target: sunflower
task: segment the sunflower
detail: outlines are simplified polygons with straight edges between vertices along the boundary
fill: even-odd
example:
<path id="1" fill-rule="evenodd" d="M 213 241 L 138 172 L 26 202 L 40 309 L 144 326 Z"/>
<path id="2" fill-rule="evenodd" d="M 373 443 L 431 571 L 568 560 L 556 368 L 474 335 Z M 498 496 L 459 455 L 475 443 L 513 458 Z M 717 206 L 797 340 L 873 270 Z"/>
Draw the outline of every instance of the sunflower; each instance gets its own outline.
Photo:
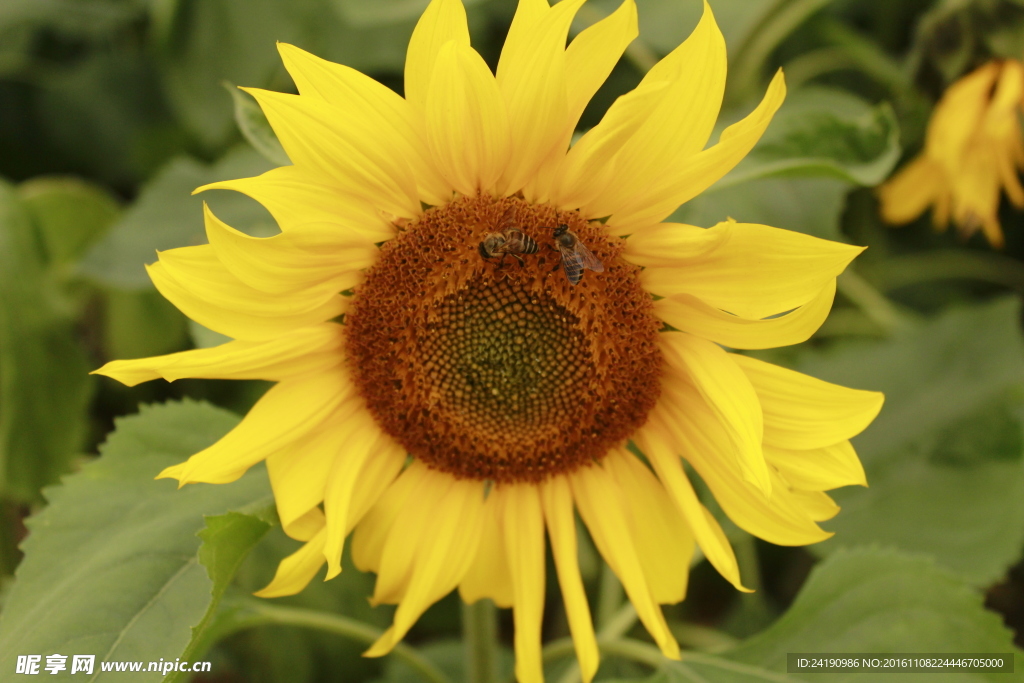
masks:
<path id="1" fill-rule="evenodd" d="M 980 229 L 993 247 L 1003 247 L 1004 239 L 998 216 L 1001 190 L 1017 208 L 1024 208 L 1024 190 L 1017 175 L 1024 167 L 1024 153 L 1019 118 L 1024 101 L 1024 65 L 1014 59 L 988 62 L 950 86 L 936 106 L 928 125 L 924 151 L 879 189 L 882 216 L 888 223 L 901 224 L 913 221 L 931 205 L 933 225 L 939 230 L 945 230 L 952 218 L 963 237 L 969 237 Z"/>
<path id="2" fill-rule="evenodd" d="M 740 591 L 738 563 L 719 523 L 702 504 L 690 479 L 697 474 L 738 526 L 772 543 L 802 546 L 831 536 L 816 524 L 839 511 L 824 490 L 866 481 L 849 439 L 867 426 L 881 408 L 881 395 L 837 386 L 724 349 L 761 349 L 807 340 L 829 314 L 837 276 L 862 249 L 761 225 L 724 222 L 710 229 L 662 222 L 673 210 L 715 182 L 751 150 L 785 97 L 784 78 L 776 74 L 759 106 L 705 149 L 720 108 L 726 72 L 725 43 L 708 6 L 694 32 L 570 148 L 571 135 L 585 106 L 638 32 L 634 0 L 565 43 L 579 0 L 521 0 L 494 76 L 471 46 L 460 0 L 432 0 L 412 34 L 405 69 L 405 99 L 353 69 L 318 59 L 289 44 L 279 48 L 300 95 L 252 90 L 294 164 L 254 177 L 203 186 L 243 192 L 265 205 L 281 226 L 278 236 L 252 238 L 204 213 L 209 244 L 164 251 L 148 270 L 158 291 L 195 321 L 234 339 L 218 347 L 108 364 L 98 371 L 130 385 L 156 378 L 258 378 L 277 382 L 223 440 L 159 474 L 185 483 L 228 483 L 265 459 L 284 531 L 305 545 L 283 561 L 261 597 L 297 594 L 327 564 L 326 579 L 338 575 L 346 537 L 357 567 L 377 574 L 373 603 L 398 604 L 393 624 L 365 654 L 382 656 L 397 644 L 427 607 L 456 588 L 467 603 L 486 598 L 514 610 L 516 673 L 521 682 L 542 681 L 541 642 L 547 536 L 583 676 L 589 682 L 598 667 L 598 649 L 577 560 L 577 513 L 663 654 L 680 656 L 659 605 L 682 601 L 695 547 Z"/>

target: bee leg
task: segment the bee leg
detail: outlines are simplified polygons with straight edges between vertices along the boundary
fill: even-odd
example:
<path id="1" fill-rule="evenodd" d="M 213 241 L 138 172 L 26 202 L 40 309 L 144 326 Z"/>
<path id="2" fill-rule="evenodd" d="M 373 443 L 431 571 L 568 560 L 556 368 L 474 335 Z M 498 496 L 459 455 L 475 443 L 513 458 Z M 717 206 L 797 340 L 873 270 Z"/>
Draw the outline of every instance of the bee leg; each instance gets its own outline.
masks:
<path id="1" fill-rule="evenodd" d="M 518 255 L 516 254 L 509 254 L 511 255 L 517 260 L 521 268 L 525 266 L 524 260 Z"/>

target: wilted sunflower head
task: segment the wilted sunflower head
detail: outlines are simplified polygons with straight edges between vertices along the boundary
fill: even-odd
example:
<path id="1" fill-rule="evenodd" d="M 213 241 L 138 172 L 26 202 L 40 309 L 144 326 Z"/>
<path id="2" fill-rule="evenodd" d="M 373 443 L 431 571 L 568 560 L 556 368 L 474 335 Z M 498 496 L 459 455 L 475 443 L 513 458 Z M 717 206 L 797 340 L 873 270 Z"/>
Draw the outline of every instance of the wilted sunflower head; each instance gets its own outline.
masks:
<path id="1" fill-rule="evenodd" d="M 1009 59 L 989 62 L 951 85 L 937 104 L 928 125 L 924 151 L 879 189 L 882 216 L 888 223 L 901 224 L 913 221 L 931 205 L 933 225 L 939 230 L 945 230 L 952 218 L 962 236 L 969 237 L 980 229 L 993 247 L 1002 247 L 1004 240 L 998 215 L 1002 191 L 1017 208 L 1024 208 L 1024 190 L 1017 175 L 1024 167 L 1024 150 L 1019 119 L 1024 101 L 1024 64 Z"/>
<path id="2" fill-rule="evenodd" d="M 709 229 L 660 222 L 731 169 L 759 139 L 785 95 L 779 73 L 759 106 L 705 149 L 721 105 L 726 69 L 725 43 L 708 6 L 696 30 L 570 148 L 570 138 L 583 109 L 637 33 L 633 0 L 566 43 L 570 22 L 583 0 L 521 0 L 494 76 L 471 45 L 460 0 L 433 0 L 416 27 L 407 53 L 405 99 L 359 73 L 282 44 L 279 48 L 300 95 L 253 90 L 293 163 L 260 176 L 206 186 L 241 191 L 258 200 L 275 216 L 283 232 L 263 240 L 246 236 L 205 213 L 210 244 L 166 251 L 149 270 L 158 290 L 194 320 L 235 339 L 219 347 L 106 365 L 100 372 L 130 384 L 160 377 L 260 378 L 278 382 L 223 440 L 160 474 L 182 482 L 228 483 L 265 459 L 285 532 L 305 545 L 282 562 L 264 597 L 300 592 L 326 562 L 328 579 L 340 573 L 343 542 L 352 530 L 356 566 L 378 573 L 374 602 L 399 604 L 392 627 L 366 654 L 383 655 L 399 641 L 427 607 L 457 587 L 467 603 L 486 597 L 514 610 L 518 679 L 539 682 L 547 532 L 583 676 L 589 682 L 598 667 L 598 650 L 576 557 L 576 511 L 665 656 L 679 655 L 658 605 L 683 600 L 695 544 L 730 583 L 743 590 L 735 557 L 719 524 L 699 500 L 679 457 L 683 455 L 737 525 L 773 543 L 799 546 L 829 537 L 816 525 L 839 510 L 823 491 L 865 480 L 849 440 L 880 410 L 881 395 L 838 387 L 721 348 L 758 349 L 806 340 L 828 315 L 838 274 L 861 249 L 764 226 L 726 222 Z"/>

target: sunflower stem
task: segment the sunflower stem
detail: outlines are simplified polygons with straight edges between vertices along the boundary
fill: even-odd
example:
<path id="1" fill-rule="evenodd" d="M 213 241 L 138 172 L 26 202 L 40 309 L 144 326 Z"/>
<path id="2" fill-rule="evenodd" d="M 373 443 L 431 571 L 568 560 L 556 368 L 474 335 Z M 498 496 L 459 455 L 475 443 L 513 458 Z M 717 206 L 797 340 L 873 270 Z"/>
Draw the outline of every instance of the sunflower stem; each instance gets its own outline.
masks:
<path id="1" fill-rule="evenodd" d="M 890 300 L 856 272 L 848 269 L 837 277 L 837 289 L 842 294 L 875 323 L 889 334 L 906 329 L 912 326 L 913 322 L 911 316 L 899 308 Z"/>
<path id="2" fill-rule="evenodd" d="M 623 587 L 612 569 L 605 562 L 602 566 L 596 615 L 596 623 L 599 631 L 603 631 L 618 613 L 624 597 Z"/>
<path id="3" fill-rule="evenodd" d="M 237 630 L 268 624 L 296 626 L 315 629 L 336 634 L 355 641 L 370 644 L 374 642 L 383 634 L 381 630 L 359 621 L 334 614 L 314 610 L 271 605 L 261 602 L 246 601 L 244 605 L 248 614 L 239 621 Z M 450 679 L 434 664 L 412 647 L 399 642 L 392 650 L 391 654 L 404 662 L 429 683 L 453 683 Z"/>
<path id="4" fill-rule="evenodd" d="M 498 680 L 497 609 L 490 599 L 482 599 L 470 604 L 462 603 L 462 623 L 466 679 L 467 683 L 494 683 Z"/>

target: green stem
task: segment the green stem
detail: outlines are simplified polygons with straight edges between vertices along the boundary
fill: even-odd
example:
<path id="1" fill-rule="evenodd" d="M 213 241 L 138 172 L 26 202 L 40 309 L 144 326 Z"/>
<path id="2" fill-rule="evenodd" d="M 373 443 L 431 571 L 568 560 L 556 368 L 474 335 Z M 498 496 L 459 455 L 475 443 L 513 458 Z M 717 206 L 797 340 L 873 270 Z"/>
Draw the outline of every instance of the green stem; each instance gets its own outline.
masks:
<path id="1" fill-rule="evenodd" d="M 245 607 L 251 614 L 239 621 L 237 630 L 268 624 L 297 626 L 330 632 L 355 641 L 370 644 L 374 642 L 383 634 L 381 630 L 356 620 L 333 614 L 313 610 L 272 605 L 261 602 L 247 601 Z M 430 683 L 453 683 L 450 679 L 431 662 L 414 649 L 402 643 L 398 643 L 390 653 L 400 659 L 417 672 L 422 678 Z"/>
<path id="2" fill-rule="evenodd" d="M 618 612 L 609 618 L 604 626 L 596 635 L 599 643 L 620 639 L 636 623 L 638 616 L 632 603 L 627 601 Z M 580 672 L 578 663 L 573 663 L 557 683 L 577 683 L 580 679 Z"/>
<path id="3" fill-rule="evenodd" d="M 462 622 L 465 656 L 466 683 L 493 683 L 498 680 L 497 641 L 497 609 L 490 599 L 482 599 L 472 604 L 462 603 Z"/>
<path id="4" fill-rule="evenodd" d="M 902 311 L 856 272 L 848 269 L 837 277 L 837 290 L 848 299 L 884 330 L 889 334 L 911 326 L 912 320 L 908 314 Z"/>
<path id="5" fill-rule="evenodd" d="M 602 566 L 596 615 L 596 623 L 599 631 L 603 630 L 612 618 L 618 613 L 624 597 L 623 587 L 610 567 L 605 562 Z"/>
<path id="6" fill-rule="evenodd" d="M 974 280 L 996 284 L 1019 290 L 1024 290 L 1024 265 L 1012 258 L 997 254 L 973 252 L 964 250 L 946 249 L 888 259 L 876 269 L 865 266 L 864 270 L 869 273 L 873 282 L 885 292 L 911 285 L 942 280 Z"/>
<path id="7" fill-rule="evenodd" d="M 758 613 L 768 612 L 768 606 L 764 595 L 761 568 L 754 537 L 747 533 L 742 533 L 734 542 L 734 549 L 743 583 L 754 592 L 750 593 L 741 593 L 741 598 L 747 607 Z"/>

